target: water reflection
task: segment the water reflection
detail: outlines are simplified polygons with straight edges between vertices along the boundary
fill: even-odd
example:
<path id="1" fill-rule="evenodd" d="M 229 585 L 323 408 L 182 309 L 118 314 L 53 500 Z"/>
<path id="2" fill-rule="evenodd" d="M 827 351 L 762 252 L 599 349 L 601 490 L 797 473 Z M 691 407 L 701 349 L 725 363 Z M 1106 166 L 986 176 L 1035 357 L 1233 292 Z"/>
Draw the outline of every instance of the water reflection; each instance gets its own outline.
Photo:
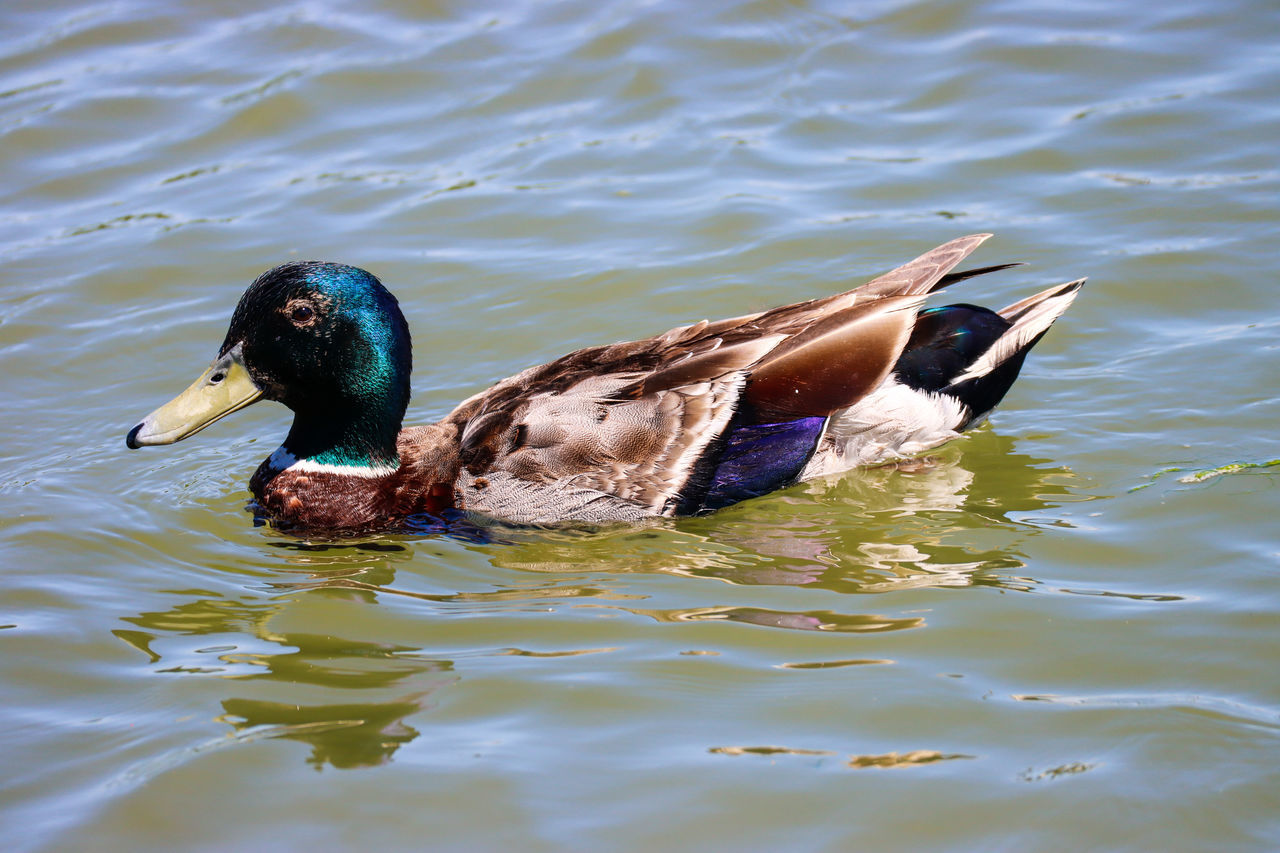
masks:
<path id="1" fill-rule="evenodd" d="M 307 761 L 318 768 L 328 764 L 338 769 L 385 764 L 401 746 L 415 739 L 421 732 L 404 722 L 405 718 L 426 708 L 426 698 L 433 690 L 425 690 L 405 695 L 397 700 L 372 703 L 305 705 L 244 698 L 230 698 L 222 702 L 225 713 L 215 719 L 230 724 L 238 733 L 273 738 L 286 738 L 310 744 L 312 751 Z"/>
<path id="2" fill-rule="evenodd" d="M 660 572 L 715 579 L 738 585 L 808 585 L 843 593 L 882 593 L 918 587 L 992 586 L 1027 591 L 1037 583 L 1022 573 L 1026 563 L 1016 544 L 1045 524 L 1066 524 L 1046 510 L 1088 498 L 1080 481 L 1066 468 L 1048 466 L 1047 461 L 1013 451 L 1013 440 L 988 431 L 965 443 L 965 449 L 945 448 L 936 456 L 801 484 L 778 496 L 739 505 L 710 516 L 643 528 L 590 533 L 564 530 L 509 535 L 510 543 L 492 550 L 489 557 L 495 566 L 537 572 Z"/>
<path id="3" fill-rule="evenodd" d="M 848 633 L 876 633 L 921 627 L 926 623 L 922 617 L 893 618 L 875 614 L 842 614 L 829 611 L 788 612 L 753 607 L 705 607 L 675 610 L 649 610 L 637 608 L 619 608 L 631 613 L 650 617 L 660 622 L 725 621 L 796 630 Z"/>
<path id="4" fill-rule="evenodd" d="M 922 766 L 944 761 L 977 758 L 973 755 L 954 753 L 950 754 L 928 749 L 918 749 L 901 753 L 895 752 L 876 754 L 854 755 L 844 762 L 844 766 L 853 769 L 891 769 Z M 708 752 L 715 755 L 738 756 L 761 756 L 773 759 L 780 756 L 791 756 L 813 759 L 823 759 L 839 755 L 835 750 L 794 748 L 772 745 L 760 746 L 723 746 L 710 748 Z"/>
<path id="5" fill-rule="evenodd" d="M 304 703 L 251 695 L 237 695 L 221 700 L 222 713 L 213 719 L 232 727 L 232 743 L 280 738 L 301 741 L 312 747 L 308 762 L 318 767 L 349 768 L 385 764 L 401 746 L 420 734 L 405 718 L 427 708 L 431 694 L 457 681 L 453 661 L 422 655 L 416 647 L 350 640 L 328 634 L 273 631 L 267 623 L 290 602 L 252 603 L 203 598 L 178 604 L 170 610 L 143 613 L 125 620 L 143 630 L 116 630 L 114 635 L 146 654 L 152 663 L 162 663 L 160 673 L 217 675 L 239 685 L 262 681 L 265 692 L 284 684 L 295 698 L 301 685 L 317 688 L 326 696 L 336 691 L 359 691 L 360 701 Z M 187 649 L 176 638 L 231 634 L 230 643 Z M 202 657 L 217 662 L 194 666 L 184 661 Z"/>

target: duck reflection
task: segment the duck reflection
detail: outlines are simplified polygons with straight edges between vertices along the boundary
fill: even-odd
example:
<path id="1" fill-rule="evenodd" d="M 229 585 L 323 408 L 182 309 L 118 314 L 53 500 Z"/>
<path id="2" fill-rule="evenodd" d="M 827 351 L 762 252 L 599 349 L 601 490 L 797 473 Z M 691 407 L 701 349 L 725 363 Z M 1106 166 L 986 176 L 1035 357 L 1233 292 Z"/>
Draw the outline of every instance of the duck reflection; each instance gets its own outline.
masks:
<path id="1" fill-rule="evenodd" d="M 391 701 L 342 704 L 305 705 L 244 698 L 229 698 L 222 702 L 225 713 L 215 719 L 230 724 L 240 735 L 251 734 L 256 738 L 284 738 L 308 743 L 312 750 L 307 762 L 319 768 L 327 764 L 337 768 L 349 768 L 374 766 L 386 763 L 400 747 L 418 737 L 419 731 L 404 722 L 405 718 L 425 709 L 433 688 L 407 694 Z"/>
<path id="2" fill-rule="evenodd" d="M 301 741 L 312 747 L 308 762 L 318 767 L 350 768 L 385 764 L 402 745 L 415 739 L 420 732 L 404 720 L 429 707 L 431 695 L 457 681 L 453 661 L 420 655 L 420 649 L 401 645 L 348 640 L 330 635 L 273 631 L 268 623 L 289 606 L 289 602 L 252 603 L 205 598 L 179 604 L 169 611 L 144 613 L 126 620 L 142 630 L 118 630 L 114 635 L 145 653 L 162 673 L 214 674 L 240 685 L 261 685 L 221 701 L 222 713 L 213 719 L 231 726 L 237 742 L 276 738 Z M 293 698 L 306 691 L 328 696 L 358 691 L 359 701 L 307 703 L 270 698 L 283 684 Z M 172 640 L 174 635 L 208 638 L 223 635 L 234 642 L 187 648 Z M 203 658 L 201 665 L 191 665 L 189 661 Z"/>

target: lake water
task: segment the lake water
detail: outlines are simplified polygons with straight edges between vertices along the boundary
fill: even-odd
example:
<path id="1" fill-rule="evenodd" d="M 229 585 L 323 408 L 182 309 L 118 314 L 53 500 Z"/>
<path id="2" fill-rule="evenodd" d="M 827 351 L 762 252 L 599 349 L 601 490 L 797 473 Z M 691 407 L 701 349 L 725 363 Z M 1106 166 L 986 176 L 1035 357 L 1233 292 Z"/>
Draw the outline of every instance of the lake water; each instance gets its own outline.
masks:
<path id="1" fill-rule="evenodd" d="M 1273 2 L 1082 3 L 1016 2 L 486 2 L 51 2 L 6 4 L 0 15 L 0 407 L 0 818 L 6 850 L 272 849 L 1263 850 L 1280 846 L 1280 215 L 1280 7 Z M 963 284 L 951 297 L 999 307 L 1056 282 L 1091 277 L 1079 300 L 1038 347 L 992 423 L 914 463 L 808 483 L 707 517 L 592 533 L 518 531 L 492 539 L 423 534 L 344 542 L 300 541 L 251 523 L 246 481 L 289 424 L 285 408 L 262 403 L 175 447 L 125 450 L 126 429 L 193 379 L 215 353 L 238 295 L 260 271 L 291 258 L 317 257 L 369 267 L 399 296 L 416 338 L 412 423 L 432 421 L 490 382 L 583 345 L 621 340 L 847 288 L 957 235 L 996 232 L 972 262 L 1029 265 Z"/>

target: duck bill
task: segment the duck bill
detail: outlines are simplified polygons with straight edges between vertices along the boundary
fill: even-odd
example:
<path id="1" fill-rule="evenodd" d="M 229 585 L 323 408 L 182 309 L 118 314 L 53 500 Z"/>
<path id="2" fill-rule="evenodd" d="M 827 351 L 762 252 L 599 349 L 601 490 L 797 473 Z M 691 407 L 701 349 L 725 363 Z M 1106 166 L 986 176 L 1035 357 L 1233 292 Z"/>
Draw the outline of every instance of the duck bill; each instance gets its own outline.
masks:
<path id="1" fill-rule="evenodd" d="M 238 344 L 214 362 L 197 380 L 178 396 L 154 411 L 128 433 L 126 440 L 128 446 L 135 449 L 143 446 L 171 444 L 193 435 L 216 421 L 258 400 L 264 393 L 251 377 L 243 362 L 242 347 Z"/>

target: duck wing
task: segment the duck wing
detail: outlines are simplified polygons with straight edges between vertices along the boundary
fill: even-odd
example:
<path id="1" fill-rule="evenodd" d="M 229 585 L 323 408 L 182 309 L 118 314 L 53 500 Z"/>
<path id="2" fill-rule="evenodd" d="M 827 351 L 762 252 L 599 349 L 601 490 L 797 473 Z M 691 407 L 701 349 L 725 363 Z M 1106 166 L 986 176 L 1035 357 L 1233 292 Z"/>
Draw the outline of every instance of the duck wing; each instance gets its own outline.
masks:
<path id="1" fill-rule="evenodd" d="M 917 312 L 929 292 L 948 283 L 948 272 L 990 235 L 956 239 L 856 289 L 755 314 L 679 327 L 654 338 L 580 350 L 505 380 L 461 404 L 445 421 L 458 427 L 460 471 L 456 487 L 467 508 L 528 524 L 573 518 L 595 522 L 687 513 L 706 507 L 708 493 L 737 498 L 772 490 L 795 480 L 812 452 L 828 415 L 852 405 L 878 387 L 893 368 L 912 331 Z M 726 470 L 734 468 L 732 489 L 721 489 Z M 748 493 L 739 494 L 743 479 L 751 480 Z"/>

